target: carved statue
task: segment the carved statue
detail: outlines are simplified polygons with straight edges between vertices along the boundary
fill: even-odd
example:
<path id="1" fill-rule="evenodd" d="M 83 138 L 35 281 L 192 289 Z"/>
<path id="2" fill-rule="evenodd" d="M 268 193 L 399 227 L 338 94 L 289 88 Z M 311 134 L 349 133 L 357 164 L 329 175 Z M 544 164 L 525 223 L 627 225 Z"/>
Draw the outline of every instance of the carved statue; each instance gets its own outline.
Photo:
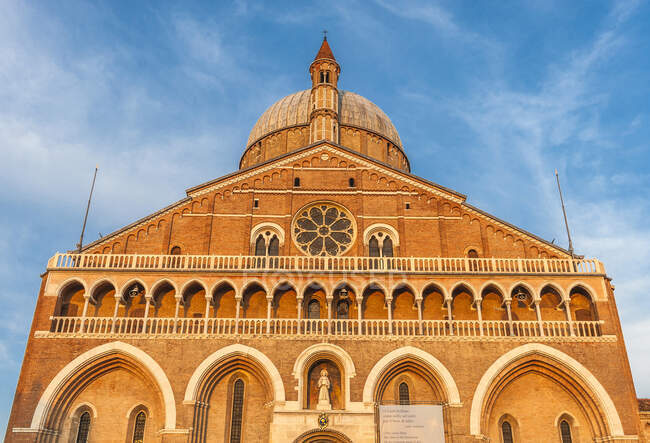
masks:
<path id="1" fill-rule="evenodd" d="M 320 410 L 331 410 L 331 405 L 329 391 L 331 384 L 329 379 L 327 369 L 322 369 L 320 373 L 320 377 L 318 381 L 317 387 L 319 391 L 317 409 Z"/>

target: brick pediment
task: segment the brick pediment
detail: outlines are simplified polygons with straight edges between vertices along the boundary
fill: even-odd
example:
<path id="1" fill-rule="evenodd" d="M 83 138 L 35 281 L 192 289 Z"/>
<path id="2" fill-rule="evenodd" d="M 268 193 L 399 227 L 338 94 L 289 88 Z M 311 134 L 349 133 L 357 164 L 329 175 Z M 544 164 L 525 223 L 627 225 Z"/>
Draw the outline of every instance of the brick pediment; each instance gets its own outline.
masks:
<path id="1" fill-rule="evenodd" d="M 290 221 L 295 211 L 309 202 L 320 200 L 332 200 L 347 206 L 357 218 L 361 234 L 371 224 L 383 223 L 392 227 L 401 237 L 401 254 L 411 256 L 464 256 L 473 248 L 480 256 L 511 257 L 567 257 L 567 252 L 466 203 L 465 195 L 392 167 L 341 146 L 323 142 L 188 189 L 186 198 L 105 237 L 87 246 L 83 251 L 99 253 L 140 253 L 167 254 L 175 245 L 185 254 L 246 255 L 250 253 L 250 231 L 261 222 L 274 222 L 290 233 Z M 361 244 L 350 251 L 351 255 L 365 255 Z M 289 238 L 283 255 L 301 254 L 289 246 Z"/>

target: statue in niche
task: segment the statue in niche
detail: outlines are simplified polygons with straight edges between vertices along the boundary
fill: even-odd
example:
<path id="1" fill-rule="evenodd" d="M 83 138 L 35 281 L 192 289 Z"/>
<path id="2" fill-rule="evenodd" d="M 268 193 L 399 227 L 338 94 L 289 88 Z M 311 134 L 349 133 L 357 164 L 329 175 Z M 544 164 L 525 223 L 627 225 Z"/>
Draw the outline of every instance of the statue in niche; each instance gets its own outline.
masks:
<path id="1" fill-rule="evenodd" d="M 317 387 L 318 389 L 318 399 L 317 410 L 330 410 L 332 409 L 330 400 L 330 396 L 329 392 L 331 384 L 329 379 L 327 370 L 323 368 L 320 372 L 320 376 Z"/>
<path id="2" fill-rule="evenodd" d="M 304 407 L 308 409 L 320 409 L 319 404 L 321 400 L 321 394 L 327 395 L 325 404 L 330 404 L 326 410 L 331 410 L 344 409 L 342 386 L 342 374 L 338 366 L 328 359 L 321 359 L 311 364 L 307 374 L 306 399 Z M 321 389 L 323 383 L 326 388 L 322 393 Z M 325 375 L 329 385 L 325 381 L 322 376 Z"/>

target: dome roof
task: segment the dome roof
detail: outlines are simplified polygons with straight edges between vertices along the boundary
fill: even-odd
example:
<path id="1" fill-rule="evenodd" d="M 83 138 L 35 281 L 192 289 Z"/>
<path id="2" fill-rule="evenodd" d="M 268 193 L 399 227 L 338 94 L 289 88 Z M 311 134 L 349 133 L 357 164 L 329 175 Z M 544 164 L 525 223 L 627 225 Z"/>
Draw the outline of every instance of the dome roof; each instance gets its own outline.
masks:
<path id="1" fill-rule="evenodd" d="M 397 131 L 388 116 L 376 105 L 364 97 L 348 91 L 339 91 L 340 102 L 339 113 L 340 125 L 358 127 L 375 133 L 389 140 L 402 150 L 402 144 Z M 260 117 L 250 132 L 247 144 L 248 147 L 261 138 L 275 131 L 294 126 L 309 125 L 309 102 L 311 90 L 304 90 L 284 97 L 269 107 Z"/>

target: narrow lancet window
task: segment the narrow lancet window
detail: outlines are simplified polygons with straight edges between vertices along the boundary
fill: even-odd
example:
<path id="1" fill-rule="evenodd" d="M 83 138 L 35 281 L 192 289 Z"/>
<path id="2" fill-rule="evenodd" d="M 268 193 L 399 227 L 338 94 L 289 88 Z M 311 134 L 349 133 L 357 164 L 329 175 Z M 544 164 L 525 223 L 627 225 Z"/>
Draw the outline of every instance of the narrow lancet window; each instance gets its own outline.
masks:
<path id="1" fill-rule="evenodd" d="M 244 390 L 244 382 L 240 379 L 235 381 L 233 389 L 232 410 L 230 437 L 230 443 L 240 443 L 242 435 L 243 410 Z"/>
<path id="2" fill-rule="evenodd" d="M 509 422 L 505 421 L 504 421 L 501 426 L 502 430 L 503 443 L 513 443 L 512 427 L 511 426 Z"/>
<path id="3" fill-rule="evenodd" d="M 561 424 L 560 422 L 560 427 L 562 443 L 572 443 L 572 438 L 571 431 L 569 423 L 565 420 L 562 420 Z"/>
<path id="4" fill-rule="evenodd" d="M 135 421 L 133 437 L 133 443 L 143 443 L 144 439 L 144 435 L 146 420 L 146 415 L 144 411 L 142 411 L 137 414 Z"/>
<path id="5" fill-rule="evenodd" d="M 410 401 L 409 388 L 406 382 L 402 382 L 399 386 L 399 404 L 402 405 L 409 405 Z"/>
<path id="6" fill-rule="evenodd" d="M 90 424 L 90 412 L 84 412 L 81 416 L 79 420 L 78 432 L 77 433 L 76 443 L 87 443 L 89 434 Z"/>

